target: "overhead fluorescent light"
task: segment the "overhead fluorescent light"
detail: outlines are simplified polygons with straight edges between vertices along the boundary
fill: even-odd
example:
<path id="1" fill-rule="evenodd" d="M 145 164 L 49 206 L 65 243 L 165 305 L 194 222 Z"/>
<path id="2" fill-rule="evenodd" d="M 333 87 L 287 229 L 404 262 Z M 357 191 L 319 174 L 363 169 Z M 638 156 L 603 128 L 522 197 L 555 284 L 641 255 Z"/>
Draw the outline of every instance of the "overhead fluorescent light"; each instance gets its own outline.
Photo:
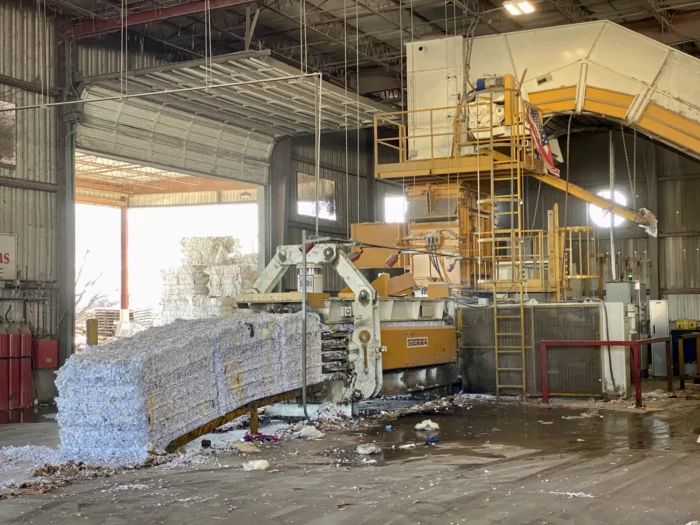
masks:
<path id="1" fill-rule="evenodd" d="M 503 3 L 504 8 L 508 11 L 508 13 L 514 16 L 518 16 L 522 14 L 522 13 L 514 3 L 509 1 L 507 1 Z"/>
<path id="2" fill-rule="evenodd" d="M 507 10 L 508 13 L 514 16 L 518 16 L 524 14 L 528 14 L 532 13 L 536 10 L 533 5 L 529 0 L 513 1 L 508 0 L 503 3 L 503 7 Z"/>
<path id="3" fill-rule="evenodd" d="M 529 14 L 534 12 L 535 11 L 534 7 L 529 1 L 525 0 L 524 1 L 518 2 L 517 7 L 525 14 Z"/>

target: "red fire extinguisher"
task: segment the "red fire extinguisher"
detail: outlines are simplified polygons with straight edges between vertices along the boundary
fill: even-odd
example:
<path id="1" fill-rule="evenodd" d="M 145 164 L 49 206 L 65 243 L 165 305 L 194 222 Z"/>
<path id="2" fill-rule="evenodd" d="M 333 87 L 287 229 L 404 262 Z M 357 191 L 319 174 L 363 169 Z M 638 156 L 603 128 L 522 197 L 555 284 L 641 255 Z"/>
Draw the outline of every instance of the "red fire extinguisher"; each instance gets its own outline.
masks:
<path id="1" fill-rule="evenodd" d="M 8 396 L 9 402 L 9 408 L 11 410 L 20 408 L 20 378 L 21 340 L 17 325 L 10 325 L 7 329 L 9 344 L 8 343 L 9 366 L 9 392 Z"/>
<path id="2" fill-rule="evenodd" d="M 33 395 L 32 388 L 33 384 L 32 367 L 32 335 L 28 325 L 21 325 L 18 330 L 20 337 L 20 408 L 30 408 L 33 404 Z"/>
<path id="3" fill-rule="evenodd" d="M 9 410 L 9 337 L 6 328 L 2 325 L 0 325 L 0 411 Z"/>

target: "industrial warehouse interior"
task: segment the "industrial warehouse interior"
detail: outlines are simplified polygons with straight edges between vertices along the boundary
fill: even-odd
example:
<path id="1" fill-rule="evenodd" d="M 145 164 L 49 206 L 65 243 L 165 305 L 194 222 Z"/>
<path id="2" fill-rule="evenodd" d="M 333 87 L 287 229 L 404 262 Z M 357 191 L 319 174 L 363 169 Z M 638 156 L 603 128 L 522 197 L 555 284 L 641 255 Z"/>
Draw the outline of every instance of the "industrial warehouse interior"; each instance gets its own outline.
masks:
<path id="1" fill-rule="evenodd" d="M 697 489 L 700 485 L 700 99 L 700 1 L 675 0 L 0 0 L 0 524 L 263 523 L 304 524 L 700 524 Z"/>

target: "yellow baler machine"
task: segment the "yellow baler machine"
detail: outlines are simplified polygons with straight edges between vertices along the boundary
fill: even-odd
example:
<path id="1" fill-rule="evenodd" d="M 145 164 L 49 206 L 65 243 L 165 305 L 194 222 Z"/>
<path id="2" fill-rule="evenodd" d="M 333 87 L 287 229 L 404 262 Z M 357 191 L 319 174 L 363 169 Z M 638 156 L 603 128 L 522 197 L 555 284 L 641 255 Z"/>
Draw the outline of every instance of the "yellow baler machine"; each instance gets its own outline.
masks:
<path id="1" fill-rule="evenodd" d="M 456 327 L 451 324 L 438 324 L 440 320 L 432 321 L 418 321 L 414 326 L 408 321 L 400 322 L 400 326 L 390 322 L 382 322 L 380 333 L 382 344 L 386 349 L 382 356 L 382 370 L 387 371 L 457 363 L 457 340 Z M 416 283 L 410 273 L 406 273 L 392 277 L 387 274 L 382 274 L 370 284 L 377 290 L 381 305 L 382 299 L 398 298 L 410 296 Z M 447 289 L 440 286 L 430 287 L 434 290 L 430 299 L 447 298 Z M 338 293 L 338 297 L 352 297 L 352 292 L 348 287 Z M 364 224 L 352 226 L 366 227 L 375 225 Z M 354 262 L 357 266 L 362 257 Z M 374 240 L 381 240 L 375 236 Z M 432 322 L 426 326 L 425 322 Z"/>

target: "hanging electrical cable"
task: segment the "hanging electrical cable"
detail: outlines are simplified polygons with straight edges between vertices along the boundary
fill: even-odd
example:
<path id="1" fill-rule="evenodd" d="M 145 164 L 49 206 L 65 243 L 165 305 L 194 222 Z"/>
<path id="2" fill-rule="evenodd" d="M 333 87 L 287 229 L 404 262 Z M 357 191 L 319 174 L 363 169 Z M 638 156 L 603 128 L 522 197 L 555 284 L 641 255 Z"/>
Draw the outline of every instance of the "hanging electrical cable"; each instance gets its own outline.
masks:
<path id="1" fill-rule="evenodd" d="M 635 184 L 633 181 L 632 171 L 630 165 L 626 144 L 624 126 L 620 124 L 623 148 L 628 176 L 628 180 L 632 203 L 633 203 L 632 207 L 636 209 L 636 203 Z M 611 199 L 614 200 L 614 196 L 611 195 Z"/>
<path id="2" fill-rule="evenodd" d="M 299 5 L 299 41 L 300 45 L 299 50 L 300 58 L 299 56 L 300 68 L 301 73 L 306 73 L 305 66 L 304 33 L 304 27 L 305 11 L 304 13 L 305 0 L 300 0 Z"/>
<path id="3" fill-rule="evenodd" d="M 43 32 L 42 32 L 40 28 L 41 20 L 41 2 L 36 3 L 37 15 L 35 18 L 35 32 L 38 36 L 39 60 L 37 65 L 39 71 L 40 93 L 40 98 L 43 104 L 45 100 L 44 79 L 44 74 L 43 53 L 41 52 L 42 46 L 41 36 Z"/>
<path id="4" fill-rule="evenodd" d="M 123 29 L 124 33 L 124 52 L 123 56 L 124 62 L 124 92 L 128 94 L 128 0 L 123 0 L 124 6 L 124 25 Z"/>
<path id="5" fill-rule="evenodd" d="M 407 123 L 406 115 L 405 111 L 407 110 L 405 96 L 405 90 L 404 86 L 405 82 L 405 77 L 404 73 L 405 61 L 404 30 L 403 21 L 403 0 L 399 0 L 399 19 L 400 51 L 400 107 L 402 112 L 400 124 L 406 127 Z M 405 175 L 402 175 L 401 187 L 402 189 L 402 198 L 407 199 L 406 194 Z M 399 135 L 399 151 L 401 151 L 401 147 L 407 147 L 407 143 L 404 144 L 400 141 L 405 140 Z M 405 208 L 404 201 L 402 201 L 404 220 L 405 218 Z M 399 162 L 404 162 L 406 158 L 399 158 Z M 379 162 L 377 158 L 375 162 Z M 386 209 L 385 211 L 385 219 L 386 217 Z"/>
<path id="6" fill-rule="evenodd" d="M 572 113 L 569 117 L 567 128 L 566 162 L 566 185 L 565 192 L 564 215 L 564 232 L 566 232 L 568 221 L 568 205 L 569 193 L 570 159 L 570 147 L 571 125 L 574 114 Z M 563 296 L 561 300 L 565 300 L 565 285 L 566 281 L 564 273 L 565 269 L 565 256 L 562 255 L 561 269 L 562 291 Z M 566 234 L 564 234 L 564 239 L 566 238 Z"/>
<path id="7" fill-rule="evenodd" d="M 317 237 L 319 234 L 320 197 L 319 195 L 320 179 L 320 157 L 322 110 L 322 78 L 320 75 L 316 78 L 315 87 L 315 112 L 316 116 L 315 121 L 315 200 L 315 231 Z"/>
<path id="8" fill-rule="evenodd" d="M 356 140 L 357 152 L 355 169 L 357 174 L 357 222 L 361 223 L 360 214 L 360 147 L 360 128 L 359 105 L 360 81 L 359 58 L 359 4 L 356 2 L 355 17 L 355 32 L 356 40 L 355 44 L 356 48 Z"/>
<path id="9" fill-rule="evenodd" d="M 43 5 L 44 6 L 43 13 L 43 23 L 45 35 L 45 42 L 44 51 L 45 55 L 44 60 L 46 84 L 46 102 L 51 102 L 49 86 L 53 83 L 51 79 L 51 61 L 50 57 L 53 50 L 49 44 L 50 38 L 49 20 L 47 14 L 47 0 L 44 0 Z"/>
<path id="10" fill-rule="evenodd" d="M 209 12 L 209 0 L 205 0 L 204 5 L 204 64 L 205 62 L 204 71 L 204 83 L 206 87 L 210 85 L 209 77 L 210 71 L 210 57 L 209 53 L 210 47 L 209 48 L 210 35 Z"/>
<path id="11" fill-rule="evenodd" d="M 207 9 L 207 14 L 209 30 L 208 46 L 209 46 L 208 52 L 209 60 L 209 68 L 208 66 L 209 74 L 209 85 L 213 84 L 213 47 L 212 43 L 213 39 L 212 33 L 211 10 L 211 0 L 207 0 L 208 4 Z"/>
<path id="12" fill-rule="evenodd" d="M 124 73 L 124 50 L 125 28 L 125 22 L 124 18 L 125 12 L 125 0 L 121 0 L 120 11 L 120 47 L 119 66 L 120 94 L 124 94 L 124 81 L 123 77 Z"/>
<path id="13" fill-rule="evenodd" d="M 347 105 L 343 106 L 344 120 L 345 157 L 345 203 L 346 221 L 347 237 L 350 238 L 351 226 L 350 228 L 349 176 L 349 161 L 348 120 L 348 112 Z M 348 63 L 347 30 L 347 0 L 343 0 L 343 5 L 344 49 L 344 97 L 347 102 L 348 96 Z"/>
<path id="14" fill-rule="evenodd" d="M 410 24 L 411 44 L 415 43 L 414 42 L 414 38 L 415 34 L 414 29 L 414 15 L 413 0 L 410 0 L 410 6 L 409 10 L 410 16 Z M 411 66 L 411 70 L 415 72 L 414 66 L 415 58 L 415 51 L 412 44 L 411 51 L 412 49 L 411 58 L 412 63 Z M 416 106 L 415 101 L 415 88 L 412 92 L 412 98 L 411 103 L 413 108 L 417 107 Z M 413 220 L 415 224 L 416 219 L 417 207 L 413 205 Z M 413 177 L 413 188 L 417 187 L 416 186 L 416 175 L 414 170 Z M 406 161 L 411 156 L 408 150 Z"/>
<path id="15" fill-rule="evenodd" d="M 306 0 L 302 0 L 303 2 L 303 30 L 304 28 L 303 35 L 304 41 L 303 45 L 304 53 L 304 72 L 308 74 L 308 28 L 307 11 Z"/>

